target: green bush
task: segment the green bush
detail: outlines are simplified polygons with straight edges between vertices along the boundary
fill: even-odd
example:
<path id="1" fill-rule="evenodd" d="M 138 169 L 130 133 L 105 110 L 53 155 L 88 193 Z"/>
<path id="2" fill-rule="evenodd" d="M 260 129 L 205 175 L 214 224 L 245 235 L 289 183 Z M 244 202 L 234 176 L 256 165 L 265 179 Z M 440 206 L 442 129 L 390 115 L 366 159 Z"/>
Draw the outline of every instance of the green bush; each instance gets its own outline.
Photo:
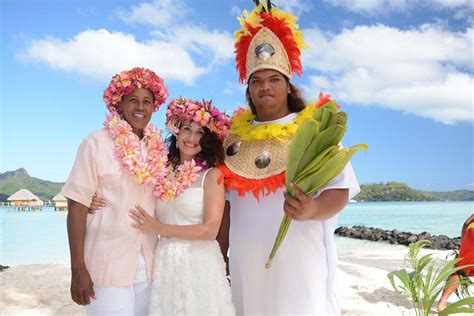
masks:
<path id="1" fill-rule="evenodd" d="M 433 311 L 438 297 L 445 287 L 448 277 L 467 266 L 455 267 L 456 263 L 461 259 L 454 259 L 445 261 L 443 265 L 436 267 L 437 260 L 429 254 L 420 257 L 420 252 L 421 248 L 431 245 L 431 241 L 421 240 L 417 242 L 410 244 L 408 253 L 404 259 L 411 264 L 411 273 L 405 269 L 391 272 L 387 275 L 394 290 L 408 298 L 415 310 L 416 315 L 429 315 Z M 474 304 L 474 297 L 466 297 L 450 305 L 438 315 L 447 315 L 457 313 L 474 313 L 474 309 L 468 305 Z"/>

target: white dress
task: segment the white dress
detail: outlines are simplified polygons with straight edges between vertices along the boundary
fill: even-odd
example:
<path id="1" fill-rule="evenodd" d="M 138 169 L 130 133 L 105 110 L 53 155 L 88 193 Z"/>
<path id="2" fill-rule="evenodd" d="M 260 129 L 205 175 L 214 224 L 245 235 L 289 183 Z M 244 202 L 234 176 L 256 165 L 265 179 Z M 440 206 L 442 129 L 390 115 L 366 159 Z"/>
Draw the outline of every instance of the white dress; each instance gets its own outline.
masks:
<path id="1" fill-rule="evenodd" d="M 149 311 L 149 315 L 235 315 L 235 309 L 231 299 L 230 287 L 226 277 L 225 264 L 217 241 L 193 240 L 184 240 L 172 238 L 160 238 L 155 252 L 154 271 L 154 278 Z M 205 176 L 209 169 L 192 186 L 188 188 L 179 196 L 170 202 L 157 201 L 155 209 L 156 218 L 166 224 L 181 225 L 191 225 L 203 223 L 204 207 L 204 192 L 203 185 Z"/>
<path id="2" fill-rule="evenodd" d="M 227 194 L 231 204 L 230 217 L 230 270 L 232 282 L 232 295 L 238 315 L 339 315 L 340 312 L 333 285 L 336 262 L 336 252 L 333 234 L 337 224 L 337 216 L 322 221 L 316 220 L 292 221 L 285 239 L 277 252 L 269 269 L 264 268 L 273 245 L 283 216 L 283 187 L 274 193 L 261 197 L 258 202 L 250 192 L 241 198 L 234 189 Z M 359 186 L 350 162 L 341 173 L 317 193 L 317 195 L 328 189 L 335 188 L 349 188 L 349 199 L 359 192 Z M 294 113 L 273 123 L 287 123 L 294 118 Z"/>

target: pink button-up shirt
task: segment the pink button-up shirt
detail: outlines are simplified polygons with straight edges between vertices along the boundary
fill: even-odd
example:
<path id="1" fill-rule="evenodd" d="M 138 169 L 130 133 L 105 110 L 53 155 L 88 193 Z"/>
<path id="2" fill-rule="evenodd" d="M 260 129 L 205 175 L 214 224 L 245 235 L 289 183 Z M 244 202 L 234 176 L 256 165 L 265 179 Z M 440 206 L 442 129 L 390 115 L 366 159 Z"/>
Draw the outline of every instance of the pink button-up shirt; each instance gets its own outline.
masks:
<path id="1" fill-rule="evenodd" d="M 153 216 L 155 200 L 152 187 L 138 184 L 124 168 L 114 154 L 115 147 L 113 139 L 109 135 L 107 130 L 101 130 L 92 133 L 83 141 L 79 148 L 75 162 L 68 179 L 62 191 L 64 196 L 86 206 L 90 205 L 93 195 L 96 193 L 106 201 L 107 207 L 95 213 L 87 215 L 86 234 L 84 247 L 85 263 L 95 285 L 104 286 L 129 286 L 133 284 L 135 276 L 138 256 L 142 248 L 146 265 L 148 280 L 151 280 L 152 272 L 153 253 L 156 245 L 156 236 L 142 234 L 136 229 L 131 226 L 132 220 L 128 214 L 129 210 L 139 203 L 149 214 Z M 142 152 L 146 153 L 146 139 L 141 139 Z"/>

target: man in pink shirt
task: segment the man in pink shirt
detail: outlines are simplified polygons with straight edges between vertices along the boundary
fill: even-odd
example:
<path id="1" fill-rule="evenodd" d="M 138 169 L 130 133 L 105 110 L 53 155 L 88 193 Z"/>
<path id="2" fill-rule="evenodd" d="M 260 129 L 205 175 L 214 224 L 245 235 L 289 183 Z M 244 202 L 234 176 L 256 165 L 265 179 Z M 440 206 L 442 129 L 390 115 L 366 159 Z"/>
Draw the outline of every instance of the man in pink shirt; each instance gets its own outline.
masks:
<path id="1" fill-rule="evenodd" d="M 77 304 L 86 305 L 87 315 L 144 315 L 147 310 L 152 270 L 152 260 L 156 242 L 156 236 L 142 234 L 131 226 L 132 221 L 128 215 L 129 210 L 139 204 L 151 212 L 154 208 L 153 186 L 164 171 L 161 167 L 166 159 L 165 145 L 162 140 L 161 133 L 149 122 L 152 114 L 165 100 L 168 94 L 162 79 L 153 72 L 144 68 L 135 68 L 116 75 L 112 80 L 104 93 L 104 100 L 110 112 L 104 125 L 105 129 L 94 132 L 87 136 L 80 146 L 70 175 L 62 191 L 63 195 L 68 199 L 68 212 L 67 225 L 71 258 L 71 297 Z M 109 202 L 102 213 L 88 214 L 88 209 L 95 192 Z"/>

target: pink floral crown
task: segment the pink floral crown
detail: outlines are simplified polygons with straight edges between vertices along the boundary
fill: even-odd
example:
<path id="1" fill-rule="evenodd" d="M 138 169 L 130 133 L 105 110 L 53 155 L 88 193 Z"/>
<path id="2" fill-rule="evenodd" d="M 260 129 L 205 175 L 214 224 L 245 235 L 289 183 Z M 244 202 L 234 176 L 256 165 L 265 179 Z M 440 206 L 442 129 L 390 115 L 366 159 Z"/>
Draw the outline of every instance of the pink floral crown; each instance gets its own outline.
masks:
<path id="1" fill-rule="evenodd" d="M 224 140 L 230 127 L 230 121 L 226 114 L 215 108 L 210 101 L 206 101 L 204 100 L 201 102 L 183 97 L 172 99 L 168 106 L 166 116 L 166 126 L 175 136 L 179 131 L 179 127 L 182 121 L 193 121 L 201 125 L 201 126 L 209 128 L 214 133 L 215 133 L 220 141 Z"/>
<path id="2" fill-rule="evenodd" d="M 154 99 L 154 111 L 157 111 L 160 105 L 164 103 L 168 95 L 168 91 L 163 79 L 147 68 L 136 67 L 130 70 L 123 71 L 113 77 L 109 85 L 105 90 L 103 94 L 103 99 L 107 107 L 110 112 L 116 112 L 120 113 L 120 103 L 124 95 L 127 95 L 140 88 L 144 88 L 148 89 L 153 93 Z"/>

